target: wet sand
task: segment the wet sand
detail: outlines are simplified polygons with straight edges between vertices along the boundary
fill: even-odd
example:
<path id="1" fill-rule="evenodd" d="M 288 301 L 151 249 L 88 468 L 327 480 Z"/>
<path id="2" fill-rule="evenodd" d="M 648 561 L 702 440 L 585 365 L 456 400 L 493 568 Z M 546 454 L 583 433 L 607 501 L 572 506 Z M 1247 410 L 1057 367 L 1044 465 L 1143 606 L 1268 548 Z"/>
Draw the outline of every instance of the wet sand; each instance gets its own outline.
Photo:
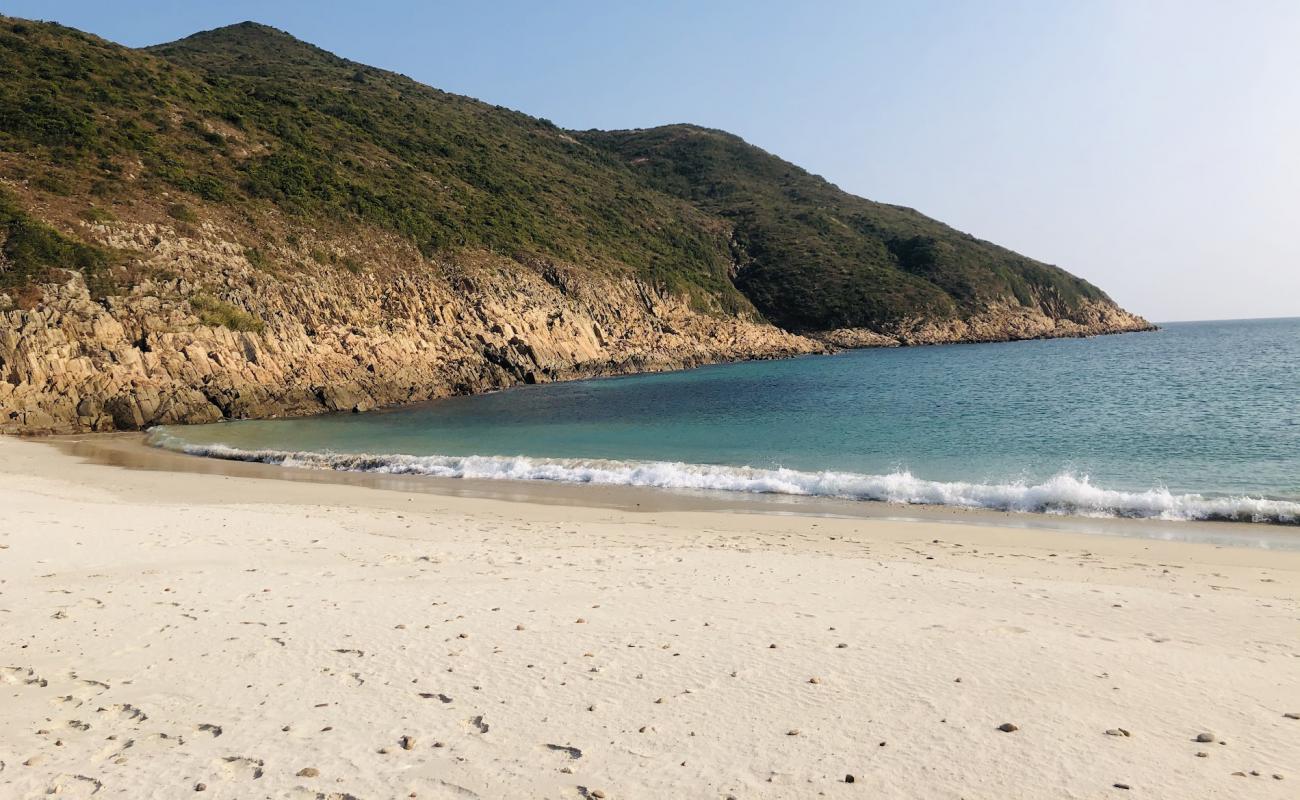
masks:
<path id="1" fill-rule="evenodd" d="M 288 468 L 262 463 L 198 457 L 150 446 L 142 433 L 47 437 L 40 440 L 88 462 L 132 469 L 172 471 L 313 483 L 331 483 L 395 491 L 644 512 L 689 511 L 835 517 L 1037 529 L 1055 531 L 1300 551 L 1300 527 L 1212 521 L 1175 521 L 1072 516 L 852 500 L 829 497 L 681 490 L 612 485 L 593 486 L 544 481 L 468 479 Z"/>
<path id="2" fill-rule="evenodd" d="M 143 449 L 135 437 L 110 444 L 0 442 L 0 796 L 179 797 L 357 797 L 1295 797 L 1300 744 L 1300 684 L 1300 553 L 1290 548 L 1296 531 L 1269 526 L 1076 520 L 789 498 L 731 498 L 642 490 L 356 476 L 198 459 Z"/>

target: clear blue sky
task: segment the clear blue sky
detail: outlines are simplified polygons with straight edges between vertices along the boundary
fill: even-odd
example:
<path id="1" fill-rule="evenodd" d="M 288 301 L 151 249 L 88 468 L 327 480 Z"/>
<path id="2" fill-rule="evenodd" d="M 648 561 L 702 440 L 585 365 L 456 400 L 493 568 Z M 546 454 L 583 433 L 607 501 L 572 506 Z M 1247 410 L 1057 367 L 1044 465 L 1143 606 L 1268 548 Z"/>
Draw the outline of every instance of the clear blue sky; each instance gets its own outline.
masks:
<path id="1" fill-rule="evenodd" d="M 4 14 L 54 20 L 135 47 L 246 19 L 268 23 L 346 57 L 401 72 L 428 84 L 525 111 L 571 128 L 628 128 L 687 121 L 728 130 L 866 197 L 911 206 L 962 229 L 1070 270 L 1098 283 L 1124 305 L 1155 320 L 1300 315 L 1300 1 L 1259 0 L 1237 3 L 1185 0 L 822 2 L 417 2 L 70 0 L 0 0 Z"/>

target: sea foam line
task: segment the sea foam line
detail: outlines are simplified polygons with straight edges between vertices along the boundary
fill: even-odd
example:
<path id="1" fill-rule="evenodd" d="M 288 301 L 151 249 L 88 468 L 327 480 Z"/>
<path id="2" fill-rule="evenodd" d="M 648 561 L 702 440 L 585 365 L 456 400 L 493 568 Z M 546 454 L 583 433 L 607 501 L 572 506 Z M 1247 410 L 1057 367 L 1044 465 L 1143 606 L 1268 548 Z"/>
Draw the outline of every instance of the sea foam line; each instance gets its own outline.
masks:
<path id="1" fill-rule="evenodd" d="M 157 429 L 147 439 L 152 446 L 199 456 L 296 468 L 382 474 L 501 480 L 538 480 L 571 483 L 828 497 L 907 504 L 922 504 L 1081 516 L 1149 518 L 1171 520 L 1218 520 L 1300 525 L 1300 503 L 1248 496 L 1220 497 L 1173 493 L 1162 487 L 1139 492 L 1112 490 L 1093 485 L 1088 477 L 1065 472 L 1039 483 L 1016 482 L 995 484 L 922 480 L 905 471 L 876 475 L 829 471 L 815 472 L 681 463 L 508 456 L 419 456 L 395 454 L 344 454 L 325 452 L 240 449 L 221 444 L 194 444 Z"/>

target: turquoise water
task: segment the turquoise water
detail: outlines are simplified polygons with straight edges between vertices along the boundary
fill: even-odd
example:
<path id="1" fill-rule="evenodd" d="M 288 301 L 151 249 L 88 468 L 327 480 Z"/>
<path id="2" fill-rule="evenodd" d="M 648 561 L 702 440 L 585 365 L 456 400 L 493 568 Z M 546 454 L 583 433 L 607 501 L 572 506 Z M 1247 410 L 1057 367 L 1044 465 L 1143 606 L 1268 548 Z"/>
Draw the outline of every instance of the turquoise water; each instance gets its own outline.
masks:
<path id="1" fill-rule="evenodd" d="M 376 413 L 154 429 L 153 443 L 204 455 L 318 468 L 461 477 L 534 479 L 732 491 L 775 492 L 1092 515 L 1243 519 L 1293 523 L 1300 520 L 1300 319 L 1169 324 L 1160 332 L 1084 339 L 850 351 L 832 356 L 723 365 L 682 372 L 527 387 Z"/>

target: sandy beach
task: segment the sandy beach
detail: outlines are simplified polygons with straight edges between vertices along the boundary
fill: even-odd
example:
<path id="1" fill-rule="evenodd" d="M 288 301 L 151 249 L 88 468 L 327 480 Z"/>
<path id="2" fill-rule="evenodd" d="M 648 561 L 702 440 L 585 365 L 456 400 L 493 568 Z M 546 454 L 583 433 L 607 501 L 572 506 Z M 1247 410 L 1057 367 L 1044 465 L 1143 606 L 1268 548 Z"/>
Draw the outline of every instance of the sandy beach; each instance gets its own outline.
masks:
<path id="1" fill-rule="evenodd" d="M 744 513 L 662 505 L 648 511 L 569 502 L 530 502 L 221 474 L 134 470 L 89 463 L 44 443 L 0 438 L 0 797 L 430 798 L 724 798 L 851 797 L 892 798 L 1295 798 L 1300 779 L 1300 552 L 979 524 Z"/>

